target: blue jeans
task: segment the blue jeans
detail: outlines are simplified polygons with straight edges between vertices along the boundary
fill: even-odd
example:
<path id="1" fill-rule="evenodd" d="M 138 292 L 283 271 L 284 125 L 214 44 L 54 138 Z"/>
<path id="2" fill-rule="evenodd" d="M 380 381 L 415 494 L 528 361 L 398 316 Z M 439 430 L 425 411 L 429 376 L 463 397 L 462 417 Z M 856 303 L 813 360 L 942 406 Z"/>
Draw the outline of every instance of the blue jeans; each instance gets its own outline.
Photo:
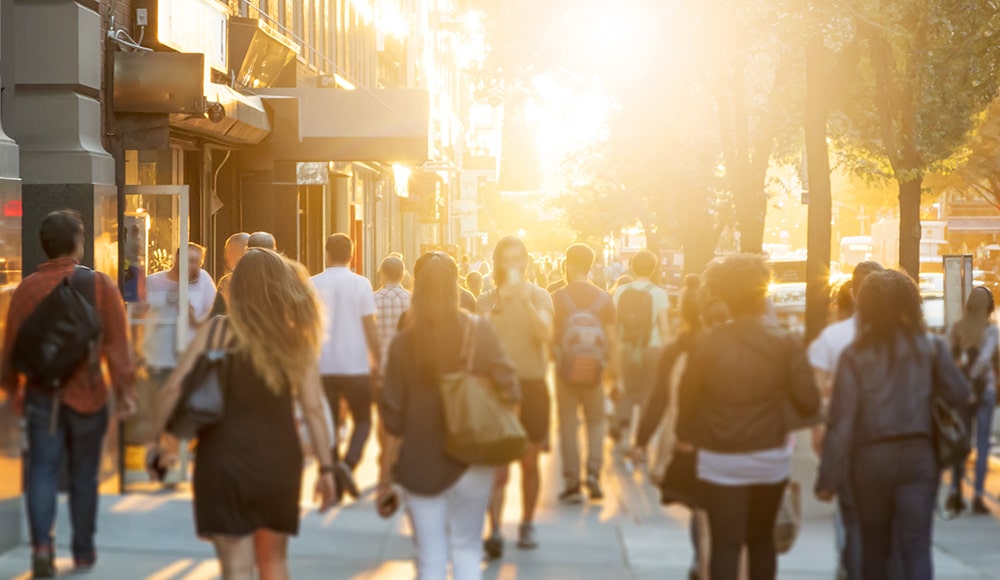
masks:
<path id="1" fill-rule="evenodd" d="M 54 526 L 56 518 L 59 478 L 64 456 L 68 459 L 69 477 L 69 508 L 73 533 L 72 552 L 75 561 L 89 561 L 95 557 L 94 539 L 98 504 L 98 474 L 103 441 L 108 426 L 109 416 L 107 407 L 93 414 L 79 414 L 61 403 L 58 407 L 58 418 L 52 429 L 53 396 L 29 387 L 25 406 L 28 446 L 25 489 L 32 545 L 37 548 L 52 548 L 54 541 Z"/>
<path id="2" fill-rule="evenodd" d="M 975 496 L 981 498 L 984 493 L 985 480 L 988 470 L 988 461 L 991 450 L 990 441 L 997 395 L 995 389 L 987 389 L 975 410 L 975 438 L 976 460 L 974 470 L 974 484 Z M 952 483 L 951 488 L 954 493 L 961 493 L 961 486 L 964 476 L 965 467 L 964 463 L 956 467 L 952 474 Z"/>
<path id="3" fill-rule="evenodd" d="M 892 558 L 894 549 L 900 561 L 903 579 L 912 580 L 933 580 L 932 533 L 939 478 L 939 473 L 931 439 L 920 437 L 894 440 L 863 445 L 855 449 L 852 463 L 853 497 L 861 533 L 863 579 L 880 579 L 889 577 L 893 572 Z"/>

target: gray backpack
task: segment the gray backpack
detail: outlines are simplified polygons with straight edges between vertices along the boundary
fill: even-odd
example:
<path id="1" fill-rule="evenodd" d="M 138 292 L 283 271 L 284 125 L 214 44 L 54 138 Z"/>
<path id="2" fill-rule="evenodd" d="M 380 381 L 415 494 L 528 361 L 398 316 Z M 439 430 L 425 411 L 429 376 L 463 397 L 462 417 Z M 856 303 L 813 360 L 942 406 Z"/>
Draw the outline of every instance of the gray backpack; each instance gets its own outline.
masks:
<path id="1" fill-rule="evenodd" d="M 558 292 L 570 314 L 564 325 L 558 342 L 557 365 L 557 373 L 563 381 L 576 386 L 593 386 L 599 384 L 608 358 L 609 347 L 603 324 L 597 314 L 604 305 L 602 299 L 597 299 L 588 308 L 579 308 L 567 291 Z"/>

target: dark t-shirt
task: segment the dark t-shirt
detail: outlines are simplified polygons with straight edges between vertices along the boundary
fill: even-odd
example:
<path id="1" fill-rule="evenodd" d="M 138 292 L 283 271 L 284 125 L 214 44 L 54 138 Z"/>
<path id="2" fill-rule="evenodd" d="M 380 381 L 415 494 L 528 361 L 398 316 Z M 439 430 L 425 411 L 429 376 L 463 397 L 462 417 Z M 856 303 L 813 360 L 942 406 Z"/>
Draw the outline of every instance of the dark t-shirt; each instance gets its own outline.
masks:
<path id="1" fill-rule="evenodd" d="M 563 288 L 558 290 L 553 294 L 554 312 L 554 329 L 557 342 L 562 335 L 565 322 L 573 314 L 582 309 L 589 309 L 594 312 L 604 326 L 614 325 L 616 321 L 616 311 L 613 300 L 607 292 L 589 282 L 570 282 Z"/>

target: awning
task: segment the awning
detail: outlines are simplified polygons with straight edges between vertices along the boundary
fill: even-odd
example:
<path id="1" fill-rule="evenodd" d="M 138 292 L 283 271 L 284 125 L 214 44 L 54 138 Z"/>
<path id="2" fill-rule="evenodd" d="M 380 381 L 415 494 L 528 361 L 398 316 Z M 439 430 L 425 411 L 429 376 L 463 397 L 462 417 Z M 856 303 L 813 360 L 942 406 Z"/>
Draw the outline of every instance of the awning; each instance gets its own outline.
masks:
<path id="1" fill-rule="evenodd" d="M 206 87 L 205 96 L 209 111 L 205 116 L 198 115 L 170 114 L 170 123 L 171 127 L 212 138 L 233 145 L 257 145 L 270 133 L 271 127 L 267 112 L 260 97 L 244 95 L 225 85 L 211 83 Z M 221 105 L 221 110 L 212 110 Z"/>
<path id="2" fill-rule="evenodd" d="M 430 102 L 428 91 L 415 89 L 349 90 L 330 88 L 299 88 L 295 89 L 265 89 L 257 91 L 273 112 L 273 126 L 270 138 L 251 153 L 263 163 L 278 161 L 345 161 L 422 163 L 428 159 Z"/>
<path id="3" fill-rule="evenodd" d="M 1000 234 L 1000 216 L 960 216 L 960 217 L 947 217 L 947 230 L 952 233 L 977 233 Z"/>

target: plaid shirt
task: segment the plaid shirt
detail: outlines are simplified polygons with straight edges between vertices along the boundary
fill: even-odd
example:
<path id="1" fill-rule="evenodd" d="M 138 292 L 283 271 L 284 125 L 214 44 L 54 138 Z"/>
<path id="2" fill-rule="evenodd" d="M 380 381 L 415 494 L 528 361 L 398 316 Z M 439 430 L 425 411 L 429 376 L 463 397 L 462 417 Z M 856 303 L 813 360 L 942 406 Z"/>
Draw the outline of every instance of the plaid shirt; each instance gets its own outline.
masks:
<path id="1" fill-rule="evenodd" d="M 377 312 L 376 316 L 379 340 L 381 347 L 381 359 L 383 368 L 387 361 L 388 350 L 392 340 L 396 333 L 400 317 L 409 309 L 411 295 L 399 284 L 387 284 L 373 294 Z"/>
<path id="2" fill-rule="evenodd" d="M 24 279 L 16 289 L 11 299 L 3 341 L 4 350 L 0 367 L 0 387 L 9 394 L 16 394 L 21 385 L 21 377 L 14 369 L 11 349 L 22 324 L 33 312 L 39 303 L 64 279 L 72 274 L 78 262 L 68 257 L 46 261 L 38 267 L 38 271 Z M 105 273 L 96 272 L 95 279 L 96 290 L 95 295 L 96 306 L 102 327 L 102 360 L 110 374 L 111 383 L 119 395 L 132 394 L 134 387 L 134 368 L 130 354 L 127 321 L 123 300 L 117 287 Z M 92 413 L 98 411 L 106 405 L 108 398 L 108 383 L 104 373 L 98 373 L 91 382 L 88 378 L 88 365 L 84 364 L 70 376 L 61 392 L 62 402 L 79 413 Z"/>

